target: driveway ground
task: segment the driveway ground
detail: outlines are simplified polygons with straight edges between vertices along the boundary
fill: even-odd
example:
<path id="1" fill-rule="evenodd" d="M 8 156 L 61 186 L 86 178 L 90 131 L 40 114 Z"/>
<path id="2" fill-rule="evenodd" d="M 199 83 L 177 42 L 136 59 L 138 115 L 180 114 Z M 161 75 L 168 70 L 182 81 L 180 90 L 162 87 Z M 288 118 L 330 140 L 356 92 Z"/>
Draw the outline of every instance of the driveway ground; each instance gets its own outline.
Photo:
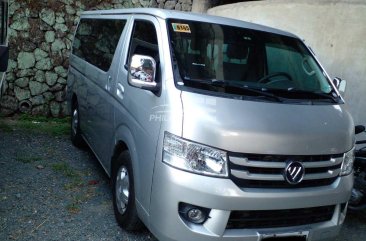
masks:
<path id="1" fill-rule="evenodd" d="M 138 233 L 127 233 L 120 229 L 114 220 L 109 181 L 102 168 L 89 150 L 81 150 L 73 147 L 67 136 L 40 133 L 31 129 L 23 130 L 12 127 L 0 125 L 0 240 L 35 240 L 39 241 L 54 240 L 91 240 L 100 241 L 104 240 L 133 241 L 157 241 L 146 229 Z M 352 214 L 348 216 L 337 241 L 359 241 L 366 240 L 366 212 L 358 214 Z"/>

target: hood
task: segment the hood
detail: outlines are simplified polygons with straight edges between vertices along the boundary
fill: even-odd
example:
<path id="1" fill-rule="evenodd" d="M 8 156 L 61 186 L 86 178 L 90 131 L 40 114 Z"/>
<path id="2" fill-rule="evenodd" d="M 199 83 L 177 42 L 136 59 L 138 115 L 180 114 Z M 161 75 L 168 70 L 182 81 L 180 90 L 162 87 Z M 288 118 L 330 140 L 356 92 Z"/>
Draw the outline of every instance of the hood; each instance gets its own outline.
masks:
<path id="1" fill-rule="evenodd" d="M 182 98 L 184 116 L 182 137 L 197 142 L 232 152 L 262 154 L 293 155 L 318 155 L 343 153 L 351 149 L 354 143 L 354 126 L 352 118 L 348 112 L 344 109 L 344 105 L 308 105 L 239 100 L 205 95 L 183 91 Z"/>

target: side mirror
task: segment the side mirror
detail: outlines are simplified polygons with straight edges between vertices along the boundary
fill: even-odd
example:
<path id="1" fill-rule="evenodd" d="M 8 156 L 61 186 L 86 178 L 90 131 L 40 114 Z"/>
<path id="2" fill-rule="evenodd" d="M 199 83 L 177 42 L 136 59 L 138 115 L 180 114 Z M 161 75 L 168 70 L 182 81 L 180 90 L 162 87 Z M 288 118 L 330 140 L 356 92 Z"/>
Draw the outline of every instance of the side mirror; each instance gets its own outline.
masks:
<path id="1" fill-rule="evenodd" d="M 346 80 L 342 80 L 341 78 L 337 77 L 336 76 L 333 80 L 333 83 L 335 86 L 339 91 L 342 96 L 344 96 L 346 89 Z"/>
<path id="2" fill-rule="evenodd" d="M 361 125 L 357 125 L 356 127 L 355 125 L 355 134 L 358 134 L 365 131 L 365 126 Z"/>
<path id="3" fill-rule="evenodd" d="M 9 51 L 9 50 L 8 46 L 0 46 L 0 72 L 6 72 L 6 71 L 8 67 Z"/>
<path id="4" fill-rule="evenodd" d="M 130 61 L 130 64 L 128 70 L 129 74 L 128 75 L 128 81 L 130 85 L 139 88 L 152 91 L 157 91 L 159 87 L 157 82 L 155 81 L 156 69 L 156 62 L 153 58 L 149 56 L 139 55 L 133 55 Z"/>

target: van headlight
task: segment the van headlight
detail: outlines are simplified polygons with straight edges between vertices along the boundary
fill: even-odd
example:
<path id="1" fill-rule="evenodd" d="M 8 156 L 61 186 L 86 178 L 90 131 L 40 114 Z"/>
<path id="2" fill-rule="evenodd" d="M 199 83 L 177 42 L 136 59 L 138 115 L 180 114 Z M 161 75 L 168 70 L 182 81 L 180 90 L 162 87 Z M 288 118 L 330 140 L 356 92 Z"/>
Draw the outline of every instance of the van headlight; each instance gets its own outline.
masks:
<path id="1" fill-rule="evenodd" d="M 354 146 L 351 150 L 345 153 L 344 152 L 342 167 L 341 166 L 341 171 L 340 175 L 343 176 L 351 174 L 353 170 L 353 165 L 355 157 L 355 148 Z"/>
<path id="2" fill-rule="evenodd" d="M 210 147 L 183 139 L 170 133 L 165 132 L 164 138 L 163 149 L 163 162 L 164 162 L 176 168 L 190 172 L 205 175 L 211 176 L 226 177 L 228 176 L 227 159 L 227 153 L 223 151 Z"/>

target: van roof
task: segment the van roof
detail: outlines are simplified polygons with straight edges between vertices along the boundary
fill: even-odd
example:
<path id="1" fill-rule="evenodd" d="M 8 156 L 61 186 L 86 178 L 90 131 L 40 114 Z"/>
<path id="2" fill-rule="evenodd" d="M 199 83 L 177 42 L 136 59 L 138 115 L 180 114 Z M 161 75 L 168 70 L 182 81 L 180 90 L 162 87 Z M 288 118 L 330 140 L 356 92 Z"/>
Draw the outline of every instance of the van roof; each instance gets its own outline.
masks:
<path id="1" fill-rule="evenodd" d="M 169 18 L 188 20 L 196 21 L 209 22 L 220 24 L 240 27 L 262 31 L 267 32 L 288 36 L 298 38 L 297 36 L 288 32 L 273 28 L 261 25 L 234 19 L 222 17 L 215 16 L 206 14 L 202 14 L 187 12 L 161 9 L 157 8 L 125 8 L 127 9 L 104 10 L 90 11 L 86 11 L 82 13 L 81 17 L 94 16 L 112 15 L 116 15 L 129 14 L 127 15 L 136 14 L 142 14 L 151 15 L 163 19 L 171 19 Z"/>

